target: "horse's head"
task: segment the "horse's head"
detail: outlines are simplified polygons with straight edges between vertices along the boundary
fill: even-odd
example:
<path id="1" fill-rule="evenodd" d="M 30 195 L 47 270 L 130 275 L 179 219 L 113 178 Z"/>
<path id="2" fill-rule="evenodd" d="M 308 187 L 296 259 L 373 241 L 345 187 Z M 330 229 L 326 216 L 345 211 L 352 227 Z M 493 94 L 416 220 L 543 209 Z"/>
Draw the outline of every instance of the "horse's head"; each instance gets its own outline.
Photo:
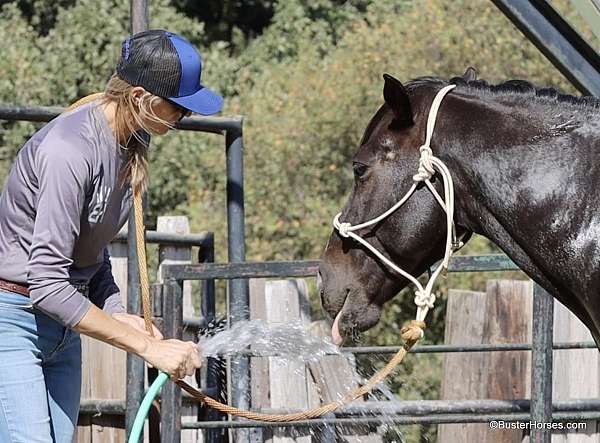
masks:
<path id="1" fill-rule="evenodd" d="M 384 74 L 385 83 L 383 92 L 385 103 L 378 111 L 369 124 L 353 160 L 354 182 L 350 197 L 340 216 L 341 221 L 356 225 L 377 217 L 398 202 L 412 186 L 419 162 L 419 147 L 424 143 L 427 118 L 432 96 L 417 89 L 409 91 L 397 80 Z M 326 246 L 319 271 L 319 286 L 323 307 L 335 322 L 332 331 L 334 341 L 341 342 L 341 338 L 372 327 L 378 322 L 383 304 L 407 285 L 408 280 L 391 270 L 371 252 L 351 238 L 344 238 L 334 229 Z M 445 213 L 429 190 L 421 183 L 411 198 L 401 207 L 381 222 L 357 232 L 366 240 L 403 269 L 413 275 L 418 276 L 443 256 L 446 242 L 446 222 Z M 436 189 L 442 190 L 441 180 L 435 175 L 431 180 Z M 471 76 L 473 72 L 468 70 L 465 76 Z"/>

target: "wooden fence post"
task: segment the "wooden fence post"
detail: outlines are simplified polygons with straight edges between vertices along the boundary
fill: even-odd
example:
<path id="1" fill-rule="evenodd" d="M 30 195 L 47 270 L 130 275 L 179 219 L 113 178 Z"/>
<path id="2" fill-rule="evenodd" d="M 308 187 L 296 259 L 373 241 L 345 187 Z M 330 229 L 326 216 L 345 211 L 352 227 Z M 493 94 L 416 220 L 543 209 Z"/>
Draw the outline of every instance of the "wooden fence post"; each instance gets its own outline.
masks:
<path id="1" fill-rule="evenodd" d="M 268 408 L 302 410 L 312 406 L 315 398 L 315 389 L 311 382 L 304 363 L 280 357 L 256 357 L 251 359 L 251 385 L 252 399 L 251 404 L 253 408 Z M 267 281 L 263 279 L 251 279 L 250 284 L 250 320 L 261 319 L 270 324 L 279 324 L 297 321 L 309 323 L 308 288 L 303 279 L 289 280 Z M 293 431 L 289 428 L 262 429 L 262 441 L 276 443 L 311 443 L 310 433 L 306 428 Z"/>
<path id="2" fill-rule="evenodd" d="M 532 292 L 530 282 L 490 281 L 487 287 L 487 294 L 450 290 L 449 294 L 446 321 L 446 344 L 507 343 L 531 343 L 531 331 Z M 446 354 L 441 399 L 507 399 L 530 398 L 530 369 L 531 361 L 529 352 L 495 352 Z M 553 401 L 564 401 L 577 399 L 596 398 L 600 397 L 600 357 L 596 349 L 575 349 L 571 350 L 555 350 L 553 356 Z M 530 442 L 529 437 L 520 431 L 490 431 L 487 424 L 466 424 L 462 425 L 439 425 L 438 430 L 438 440 L 445 442 Z M 592 341 L 591 334 L 576 316 L 555 299 L 554 318 L 554 342 L 571 342 Z M 600 427 L 598 421 L 588 421 L 586 429 L 577 431 L 553 431 L 551 439 L 552 443 L 600 443 Z M 461 374 L 459 381 L 455 375 Z"/>
<path id="3" fill-rule="evenodd" d="M 572 349 L 554 351 L 553 368 L 553 401 L 561 401 L 588 398 L 600 398 L 600 357 L 597 349 Z M 594 341 L 589 331 L 577 317 L 558 301 L 554 299 L 554 342 L 569 342 Z M 552 443 L 600 443 L 600 426 L 598 421 L 587 421 L 586 429 L 576 432 L 553 432 Z"/>
<path id="4" fill-rule="evenodd" d="M 251 359 L 251 376 L 252 408 L 262 408 L 304 410 L 340 399 L 352 388 L 357 386 L 358 379 L 352 359 L 344 356 L 331 355 L 321 358 L 317 361 L 308 363 L 293 361 L 285 357 L 255 357 Z M 307 283 L 302 279 L 267 281 L 263 279 L 251 279 L 250 284 L 250 319 L 262 319 L 271 324 L 283 324 L 297 321 L 302 322 L 313 335 L 322 336 L 330 334 L 330 328 L 323 321 L 311 322 Z M 329 428 L 329 440 L 326 440 L 325 433 L 305 428 L 294 430 L 290 428 L 264 429 L 260 441 L 272 443 L 313 442 L 323 443 L 331 441 L 343 441 L 349 443 L 381 443 L 381 437 L 376 434 L 368 435 L 369 427 L 359 426 Z"/>
<path id="5" fill-rule="evenodd" d="M 82 400 L 99 399 L 125 400 L 126 352 L 89 337 L 82 336 L 82 389 L 81 396 Z M 84 417 L 82 425 L 78 427 L 77 443 L 116 443 L 125 442 L 124 417 L 99 415 Z M 127 245 L 123 243 L 112 243 L 109 247 L 113 274 L 116 283 L 120 290 L 124 305 L 126 305 L 127 287 Z"/>
<path id="6" fill-rule="evenodd" d="M 163 283 L 162 272 L 162 266 L 169 264 L 187 264 L 191 263 L 191 247 L 181 246 L 165 246 L 161 245 L 159 248 L 159 267 L 157 281 Z M 188 218 L 184 216 L 159 216 L 157 220 L 157 232 L 173 234 L 185 235 L 190 233 Z M 192 287 L 190 281 L 185 281 L 183 287 L 183 318 L 200 316 L 196 312 L 192 297 Z M 203 431 L 193 429 L 191 430 L 183 430 L 181 434 L 181 443 L 195 443 L 203 441 Z M 182 422 L 189 421 L 197 421 L 198 415 L 198 407 L 194 405 L 182 407 Z M 185 378 L 186 382 L 195 387 L 199 387 L 194 376 Z M 184 330 L 184 340 L 193 340 L 192 336 Z M 163 316 L 167 314 L 163 311 Z"/>
<path id="7" fill-rule="evenodd" d="M 492 280 L 487 283 L 486 293 L 460 290 L 450 290 L 448 298 L 445 340 L 446 344 L 468 345 L 494 343 L 527 343 L 531 341 L 531 333 L 532 285 L 530 281 L 520 281 Z M 496 351 L 487 353 L 449 353 L 444 356 L 444 373 L 442 383 L 441 400 L 475 399 L 520 399 L 530 397 L 529 379 L 531 362 L 530 353 L 523 351 L 500 352 Z M 520 443 L 523 438 L 522 431 L 504 430 L 491 430 L 486 422 L 482 424 L 464 424 L 442 425 L 438 426 L 438 441 L 453 443 L 469 443 L 475 441 L 483 443 Z"/>
<path id="8" fill-rule="evenodd" d="M 356 369 L 356 362 L 353 354 L 345 355 L 327 355 L 314 362 L 309 362 L 308 367 L 318 391 L 320 404 L 324 404 L 341 399 L 350 391 L 358 387 L 360 379 Z M 342 441 L 346 443 L 379 443 L 383 441 L 382 436 L 375 432 L 370 425 L 355 425 L 353 426 L 331 426 L 326 430 L 332 434 L 332 441 Z M 331 326 L 326 320 L 311 322 L 311 333 L 316 336 L 327 337 L 331 336 Z M 362 403 L 364 398 L 358 398 L 352 404 Z M 320 443 L 318 434 L 315 441 Z"/>

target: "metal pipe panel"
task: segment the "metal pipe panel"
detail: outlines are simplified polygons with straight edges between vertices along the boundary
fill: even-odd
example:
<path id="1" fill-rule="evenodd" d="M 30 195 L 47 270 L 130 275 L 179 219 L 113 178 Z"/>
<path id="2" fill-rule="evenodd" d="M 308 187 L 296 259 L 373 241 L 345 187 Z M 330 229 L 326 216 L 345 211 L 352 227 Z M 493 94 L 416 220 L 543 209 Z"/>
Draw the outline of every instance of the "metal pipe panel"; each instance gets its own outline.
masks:
<path id="1" fill-rule="evenodd" d="M 483 423 L 489 423 L 493 421 L 516 422 L 531 422 L 531 415 L 527 413 L 519 413 L 499 415 L 474 413 L 476 414 L 447 414 L 420 416 L 380 417 L 364 417 L 306 420 L 287 423 L 280 423 L 253 421 L 205 422 L 187 422 L 182 424 L 182 429 L 223 428 L 279 428 L 302 427 L 320 427 L 326 425 L 341 425 L 348 426 L 365 424 L 396 425 L 423 424 Z M 555 413 L 554 422 L 580 422 L 600 419 L 600 410 L 591 412 L 581 412 Z"/>
<path id="2" fill-rule="evenodd" d="M 143 359 L 131 353 L 127 353 L 126 360 L 126 398 L 127 402 L 126 417 L 126 430 L 128 434 L 131 432 L 136 412 L 141 404 L 144 393 L 144 379 L 145 363 Z M 140 288 L 139 269 L 137 261 L 137 251 L 136 247 L 137 243 L 135 235 L 135 218 L 132 211 L 129 218 L 129 231 L 127 273 L 127 313 L 139 314 L 140 310 Z"/>
<path id="3" fill-rule="evenodd" d="M 591 95 L 600 96 L 600 56 L 560 15 L 547 1 L 541 0 L 518 1 L 510 0 L 491 0 L 513 23 L 572 84 L 585 95 Z"/>
<path id="4" fill-rule="evenodd" d="M 120 400 L 98 399 L 86 399 L 80 401 L 79 415 L 115 415 L 124 416 L 126 411 L 126 401 Z"/>
<path id="5" fill-rule="evenodd" d="M 164 233 L 155 231 L 146 231 L 145 243 L 154 243 L 163 245 L 184 246 L 188 246 L 209 247 L 214 244 L 214 234 L 211 232 L 203 232 L 196 234 L 190 234 L 184 235 Z M 128 242 L 128 234 L 129 230 L 127 229 L 119 232 L 112 241 L 114 242 Z"/>
<path id="6" fill-rule="evenodd" d="M 259 262 L 227 263 L 209 263 L 185 265 L 166 265 L 164 269 L 165 275 L 175 279 L 196 280 L 212 278 L 221 279 L 250 278 L 295 277 L 316 277 L 320 260 L 307 260 L 305 261 L 281 261 Z M 449 272 L 475 272 L 520 270 L 507 256 L 500 254 L 475 256 L 459 256 L 451 258 Z"/>
<path id="7" fill-rule="evenodd" d="M 176 129 L 195 131 L 211 132 L 221 134 L 227 131 L 238 131 L 241 129 L 243 120 L 241 116 L 228 116 L 210 117 L 193 115 L 185 118 L 176 125 Z M 19 121 L 48 122 L 63 112 L 67 108 L 52 106 L 54 107 L 41 106 L 19 105 L 14 104 L 0 103 L 0 120 Z"/>
<path id="8" fill-rule="evenodd" d="M 320 261 L 307 261 L 271 262 L 242 262 L 220 263 L 206 263 L 187 265 L 166 265 L 163 267 L 164 275 L 177 279 L 191 280 L 214 279 L 228 279 L 251 278 L 276 277 L 315 277 Z"/>
<path id="9" fill-rule="evenodd" d="M 347 417 L 357 415 L 365 416 L 398 415 L 409 415 L 413 416 L 426 415 L 457 414 L 475 413 L 492 414 L 530 412 L 531 401 L 527 399 L 505 400 L 479 399 L 477 400 L 411 400 L 354 402 L 335 411 L 336 417 Z M 553 410 L 557 412 L 589 412 L 600 411 L 600 399 L 578 399 L 558 402 L 553 403 Z M 298 413 L 302 411 L 295 409 L 285 409 L 263 408 L 261 412 L 271 414 Z"/>
<path id="10" fill-rule="evenodd" d="M 228 256 L 229 262 L 243 262 L 245 258 L 244 183 L 243 170 L 243 143 L 241 130 L 227 131 L 226 136 L 227 195 L 228 242 Z M 249 409 L 250 374 L 249 369 L 249 361 L 247 357 L 240 356 L 230 360 L 230 386 L 229 393 L 232 405 L 242 409 Z M 229 281 L 229 318 L 230 324 L 249 319 L 249 287 L 247 279 L 237 279 Z M 249 435 L 246 430 L 235 432 L 235 442 L 249 442 Z"/>
<path id="11" fill-rule="evenodd" d="M 553 314 L 554 302 L 552 296 L 537 284 L 534 284 L 533 295 L 532 353 L 531 392 L 532 403 L 531 408 L 532 420 L 538 423 L 551 423 L 553 418 L 552 409 L 552 376 L 553 362 L 552 357 L 553 329 Z M 532 429 L 530 438 L 532 443 L 550 443 L 551 437 L 551 429 Z"/>
<path id="12" fill-rule="evenodd" d="M 58 107 L 24 106 L 2 103 L 4 104 L 0 104 L 0 119 L 4 120 L 15 121 L 48 122 L 63 112 L 65 108 Z"/>
<path id="13" fill-rule="evenodd" d="M 215 280 L 210 279 L 202 280 L 201 287 L 201 312 L 206 326 L 214 322 L 216 317 L 216 301 Z M 216 397 L 223 387 L 220 386 L 221 380 L 217 377 L 218 371 L 218 363 L 216 358 L 210 357 L 207 360 L 207 371 L 205 392 L 213 392 Z M 211 242 L 204 247 L 201 247 L 198 253 L 198 263 L 214 263 L 214 239 L 211 237 Z M 204 438 L 207 443 L 219 443 L 221 436 L 221 431 L 213 429 L 206 429 Z M 205 417 L 198 417 L 199 420 L 217 421 L 227 417 L 212 408 L 207 408 Z"/>
<path id="14" fill-rule="evenodd" d="M 130 28 L 131 34 L 135 34 L 147 30 L 149 27 L 149 15 L 148 0 L 130 0 Z"/>
<path id="15" fill-rule="evenodd" d="M 182 400 L 181 389 L 174 383 L 166 383 L 163 387 L 161 393 L 161 443 L 179 443 L 181 438 L 181 412 Z M 167 280 L 165 283 L 163 302 L 164 335 L 166 339 L 173 338 L 181 340 L 183 332 L 183 281 Z"/>
<path id="16" fill-rule="evenodd" d="M 485 352 L 508 351 L 531 351 L 532 347 L 531 344 L 521 344 L 500 343 L 496 344 L 464 345 L 417 345 L 409 351 L 416 354 L 423 353 L 441 353 L 464 352 Z M 402 346 L 366 346 L 364 347 L 345 347 L 340 349 L 342 353 L 362 354 L 381 353 L 395 353 L 399 351 Z M 564 343 L 566 342 L 555 343 L 551 347 L 556 350 L 583 349 L 596 348 L 595 342 L 591 341 L 587 342 L 574 342 Z"/>
<path id="17" fill-rule="evenodd" d="M 126 386 L 126 399 L 127 403 L 126 416 L 126 429 L 128 435 L 131 431 L 136 412 L 141 404 L 144 391 L 144 379 L 145 363 L 141 358 L 127 352 L 126 363 L 126 371 L 127 375 Z M 127 312 L 139 314 L 140 310 L 140 283 L 135 234 L 135 220 L 134 211 L 131 211 L 128 222 L 128 261 L 127 276 L 128 280 L 127 303 Z M 149 17 L 147 0 L 130 0 L 130 29 L 132 34 L 148 29 Z M 25 111 L 33 116 L 35 110 L 45 112 L 47 116 L 52 109 L 38 107 Z"/>
<path id="18" fill-rule="evenodd" d="M 222 134 L 228 131 L 241 131 L 243 123 L 243 116 L 219 116 L 209 117 L 194 115 L 193 116 L 185 118 L 175 125 L 177 129 L 196 131 L 210 132 Z"/>
<path id="19" fill-rule="evenodd" d="M 500 343 L 498 344 L 464 345 L 417 345 L 409 351 L 414 354 L 427 353 L 483 352 L 529 351 L 533 348 L 531 344 L 506 344 Z M 395 354 L 403 347 L 399 346 L 358 346 L 356 347 L 344 347 L 339 349 L 342 354 Z M 551 347 L 556 350 L 583 349 L 592 349 L 596 348 L 595 342 L 574 342 L 566 343 L 556 343 Z M 282 354 L 255 351 L 249 350 L 245 350 L 238 353 L 251 357 L 275 357 L 280 356 Z M 326 354 L 329 355 L 338 355 L 336 354 Z"/>
<path id="20" fill-rule="evenodd" d="M 526 412 L 530 411 L 531 402 L 527 399 L 503 400 L 483 399 L 479 400 L 422 400 L 408 401 L 404 400 L 392 401 L 369 401 L 349 404 L 335 412 L 335 417 L 347 417 L 357 415 L 361 416 L 398 415 L 428 415 L 477 413 L 478 414 L 496 414 Z M 123 415 L 125 411 L 125 402 L 121 400 L 100 400 L 88 399 L 81 402 L 80 413 L 85 414 Z M 579 412 L 591 412 L 600 411 L 600 399 L 577 399 L 575 400 L 558 401 L 553 403 L 553 409 L 554 413 Z M 262 408 L 260 412 L 272 414 L 293 413 L 301 411 L 293 409 L 274 409 Z M 182 400 L 187 403 L 198 402 L 191 395 L 184 393 Z"/>

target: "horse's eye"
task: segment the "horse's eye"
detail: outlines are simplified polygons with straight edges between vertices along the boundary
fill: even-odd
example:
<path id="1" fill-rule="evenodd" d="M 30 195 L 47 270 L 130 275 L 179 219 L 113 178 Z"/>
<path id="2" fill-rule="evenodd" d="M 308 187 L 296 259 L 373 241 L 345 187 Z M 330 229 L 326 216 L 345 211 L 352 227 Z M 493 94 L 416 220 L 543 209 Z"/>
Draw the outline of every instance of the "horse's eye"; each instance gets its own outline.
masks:
<path id="1" fill-rule="evenodd" d="M 362 179 L 366 173 L 368 169 L 368 166 L 361 163 L 359 163 L 355 162 L 354 164 L 353 162 L 353 167 L 354 175 L 356 179 Z"/>

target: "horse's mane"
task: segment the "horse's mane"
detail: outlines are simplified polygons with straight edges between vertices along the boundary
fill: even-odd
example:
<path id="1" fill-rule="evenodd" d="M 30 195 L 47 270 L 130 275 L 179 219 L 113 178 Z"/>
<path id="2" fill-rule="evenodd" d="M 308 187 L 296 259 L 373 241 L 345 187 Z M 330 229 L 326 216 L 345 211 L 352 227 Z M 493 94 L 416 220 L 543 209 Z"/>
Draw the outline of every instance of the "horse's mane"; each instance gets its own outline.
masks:
<path id="1" fill-rule="evenodd" d="M 404 86 L 409 93 L 421 87 L 432 87 L 441 88 L 450 84 L 456 84 L 458 91 L 464 91 L 482 98 L 491 95 L 501 98 L 520 99 L 529 104 L 536 103 L 542 106 L 542 114 L 548 109 L 548 115 L 555 115 L 555 103 L 563 104 L 579 114 L 584 119 L 597 120 L 597 111 L 600 107 L 600 99 L 593 96 L 577 96 L 565 94 L 552 87 L 538 87 L 527 81 L 515 79 L 496 84 L 491 84 L 484 80 L 475 80 L 467 81 L 462 77 L 456 77 L 446 80 L 437 77 L 425 76 L 408 81 Z M 385 103 L 371 119 L 359 144 L 364 144 L 370 137 L 376 126 L 389 108 Z M 568 126 L 564 126 L 563 130 L 576 128 L 574 121 Z"/>
<path id="2" fill-rule="evenodd" d="M 497 84 L 490 84 L 484 80 L 477 80 L 467 81 L 460 77 L 455 77 L 449 80 L 445 80 L 435 77 L 419 77 L 409 82 L 405 85 L 406 89 L 410 91 L 423 86 L 438 86 L 442 87 L 451 84 L 457 85 L 458 90 L 466 90 L 477 95 L 492 94 L 500 96 L 505 95 L 521 95 L 529 99 L 535 97 L 545 101 L 550 100 L 561 103 L 566 103 L 574 105 L 582 105 L 586 107 L 600 108 L 600 99 L 592 96 L 577 96 L 565 94 L 552 87 L 538 87 L 527 81 L 516 79 L 510 80 Z"/>

